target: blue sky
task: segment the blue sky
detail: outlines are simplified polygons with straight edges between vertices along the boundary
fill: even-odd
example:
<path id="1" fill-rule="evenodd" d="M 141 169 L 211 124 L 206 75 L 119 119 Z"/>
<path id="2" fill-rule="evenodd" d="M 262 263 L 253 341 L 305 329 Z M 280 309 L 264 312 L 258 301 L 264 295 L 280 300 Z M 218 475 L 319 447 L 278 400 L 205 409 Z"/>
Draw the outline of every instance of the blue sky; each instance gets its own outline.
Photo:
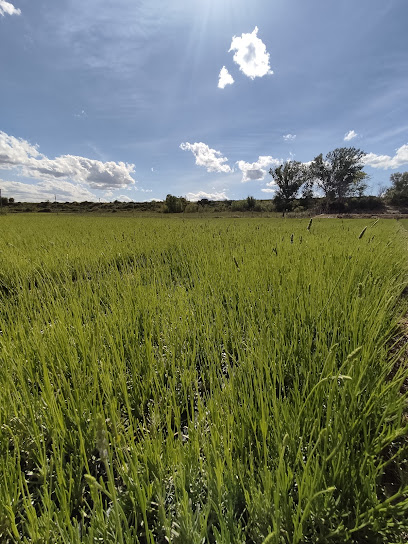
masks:
<path id="1" fill-rule="evenodd" d="M 3 194 L 23 201 L 60 200 L 141 200 L 162 199 L 169 193 L 195 198 L 272 198 L 274 190 L 268 170 L 271 166 L 292 158 L 306 162 L 337 147 L 353 145 L 365 151 L 371 194 L 388 184 L 391 172 L 408 170 L 408 61 L 408 0 L 171 0 L 86 0 L 41 0 L 0 0 L 0 184 Z"/>

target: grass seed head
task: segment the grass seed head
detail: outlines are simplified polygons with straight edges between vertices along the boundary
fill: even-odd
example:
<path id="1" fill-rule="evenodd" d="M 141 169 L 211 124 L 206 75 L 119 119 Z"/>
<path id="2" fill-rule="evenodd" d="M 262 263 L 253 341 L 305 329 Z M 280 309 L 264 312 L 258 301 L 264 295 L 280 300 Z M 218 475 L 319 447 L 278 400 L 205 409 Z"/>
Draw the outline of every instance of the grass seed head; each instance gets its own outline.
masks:
<path id="1" fill-rule="evenodd" d="M 358 285 L 358 294 L 359 298 L 361 298 L 363 294 L 363 286 L 361 282 Z"/>
<path id="2" fill-rule="evenodd" d="M 100 414 L 98 414 L 96 424 L 96 446 L 99 452 L 101 460 L 104 462 L 108 460 L 108 441 L 107 439 L 103 416 Z"/>
<path id="3" fill-rule="evenodd" d="M 359 236 L 359 240 L 360 239 L 364 236 L 365 231 L 366 233 L 367 227 L 367 225 L 361 232 Z"/>

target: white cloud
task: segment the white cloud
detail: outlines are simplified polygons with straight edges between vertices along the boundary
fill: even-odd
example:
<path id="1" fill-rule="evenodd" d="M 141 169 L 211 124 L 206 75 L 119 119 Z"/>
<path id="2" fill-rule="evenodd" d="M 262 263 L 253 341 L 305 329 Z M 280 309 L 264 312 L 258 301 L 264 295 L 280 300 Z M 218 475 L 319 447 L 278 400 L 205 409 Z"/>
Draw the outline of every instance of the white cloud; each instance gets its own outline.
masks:
<path id="1" fill-rule="evenodd" d="M 79 156 L 65 155 L 50 159 L 38 151 L 38 146 L 34 146 L 25 140 L 16 138 L 0 131 L 0 169 L 6 169 L 19 168 L 24 176 L 40 180 L 53 180 L 57 179 L 86 184 L 93 188 L 102 189 L 122 188 L 135 183 L 131 175 L 134 171 L 134 165 L 121 162 L 104 162 Z"/>
<path id="2" fill-rule="evenodd" d="M 228 198 L 225 192 L 219 192 L 209 193 L 202 191 L 197 192 L 199 193 L 187 193 L 187 199 L 191 201 L 197 201 L 202 199 L 205 198 L 209 200 L 228 200 Z"/>
<path id="3" fill-rule="evenodd" d="M 124 202 L 128 203 L 129 202 L 133 202 L 133 199 L 125 195 L 120 195 L 116 197 L 115 196 L 115 200 L 119 201 L 120 202 Z"/>
<path id="4" fill-rule="evenodd" d="M 237 163 L 239 168 L 243 173 L 242 182 L 252 181 L 259 180 L 263 180 L 267 172 L 268 167 L 277 166 L 283 162 L 270 156 L 259 156 L 258 161 L 252 163 L 248 163 L 242 160 Z"/>
<path id="5" fill-rule="evenodd" d="M 52 160 L 47 158 L 31 160 L 29 164 L 24 164 L 22 170 L 23 175 L 39 179 L 52 179 L 57 178 L 68 179 L 80 183 L 84 183 L 93 188 L 101 189 L 118 188 L 123 188 L 136 182 L 131 176 L 134 171 L 134 165 L 126 164 L 122 162 L 117 163 L 112 161 L 108 162 L 103 162 L 89 158 L 68 155 L 64 155 Z"/>
<path id="6" fill-rule="evenodd" d="M 296 139 L 296 135 L 288 134 L 287 134 L 283 136 L 283 139 L 286 141 L 292 141 Z"/>
<path id="7" fill-rule="evenodd" d="M 19 15 L 21 14 L 21 10 L 17 8 L 15 8 L 13 4 L 10 3 L 5 0 L 0 0 L 0 16 L 4 16 L 5 14 L 10 15 Z"/>
<path id="8" fill-rule="evenodd" d="M 267 193 L 275 193 L 277 189 L 277 185 L 275 188 L 270 187 L 264 188 L 261 189 L 262 192 Z"/>
<path id="9" fill-rule="evenodd" d="M 388 155 L 379 155 L 372 153 L 368 154 L 363 158 L 365 165 L 380 169 L 396 169 L 408 164 L 408 144 L 405 144 L 396 150 L 396 154 L 392 157 Z"/>
<path id="10" fill-rule="evenodd" d="M 223 172 L 228 173 L 233 171 L 228 164 L 224 164 L 229 160 L 225 157 L 223 157 L 221 152 L 210 148 L 209 146 L 201 142 L 192 144 L 187 142 L 179 144 L 182 150 L 190 150 L 194 155 L 196 160 L 195 161 L 196 165 L 205 167 L 208 172 Z"/>
<path id="11" fill-rule="evenodd" d="M 231 46 L 228 52 L 235 51 L 233 58 L 234 62 L 238 65 L 241 71 L 248 77 L 252 79 L 256 77 L 262 77 L 269 74 L 274 74 L 270 67 L 269 60 L 270 56 L 266 49 L 265 45 L 260 38 L 257 37 L 258 27 L 256 27 L 252 33 L 243 33 L 240 37 L 234 36 L 232 39 Z"/>
<path id="12" fill-rule="evenodd" d="M 38 146 L 34 146 L 28 143 L 27 141 L 10 136 L 0 130 L 0 168 L 5 169 L 9 169 L 29 162 L 33 158 L 42 157 L 38 150 Z"/>
<path id="13" fill-rule="evenodd" d="M 83 109 L 82 108 L 81 112 L 77 113 L 74 114 L 74 117 L 79 118 L 84 118 L 88 117 L 88 116 L 85 110 Z"/>
<path id="14" fill-rule="evenodd" d="M 350 130 L 349 132 L 345 134 L 344 139 L 344 141 L 349 141 L 357 137 L 358 135 L 354 130 Z"/>
<path id="15" fill-rule="evenodd" d="M 15 201 L 30 202 L 54 201 L 55 195 L 58 202 L 71 201 L 97 201 L 97 197 L 85 188 L 78 185 L 63 181 L 42 181 L 34 184 L 11 181 L 0 180 L 2 191 L 2 195 L 8 197 L 13 197 Z"/>
<path id="16" fill-rule="evenodd" d="M 233 78 L 225 66 L 223 66 L 219 74 L 218 88 L 223 89 L 224 89 L 226 85 L 231 85 L 235 82 Z"/>

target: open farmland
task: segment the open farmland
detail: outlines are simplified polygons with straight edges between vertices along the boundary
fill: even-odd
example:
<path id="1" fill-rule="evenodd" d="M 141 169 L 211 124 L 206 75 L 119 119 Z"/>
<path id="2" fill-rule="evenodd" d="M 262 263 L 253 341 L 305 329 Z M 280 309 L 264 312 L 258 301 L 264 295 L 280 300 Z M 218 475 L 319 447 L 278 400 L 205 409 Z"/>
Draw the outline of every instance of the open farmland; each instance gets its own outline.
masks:
<path id="1" fill-rule="evenodd" d="M 45 216 L 2 216 L 0 228 L 0 541 L 47 543 L 131 542 L 184 544 L 405 542 L 408 524 L 406 396 L 400 393 L 408 372 L 404 365 L 394 366 L 400 348 L 392 346 L 405 303 L 400 297 L 407 284 L 407 234 L 400 221 L 314 220 L 309 231 L 308 220 L 256 219 L 211 219 Z"/>

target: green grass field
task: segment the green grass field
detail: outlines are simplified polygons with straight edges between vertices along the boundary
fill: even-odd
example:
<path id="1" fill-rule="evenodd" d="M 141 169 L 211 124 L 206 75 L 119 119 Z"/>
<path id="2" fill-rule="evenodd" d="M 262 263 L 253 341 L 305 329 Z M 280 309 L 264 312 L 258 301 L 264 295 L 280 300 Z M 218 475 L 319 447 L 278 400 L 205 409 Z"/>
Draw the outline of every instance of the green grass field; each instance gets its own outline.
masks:
<path id="1" fill-rule="evenodd" d="M 400 391 L 408 372 L 402 363 L 395 373 L 400 344 L 393 347 L 405 304 L 401 295 L 407 284 L 408 235 L 402 222 L 387 220 L 314 220 L 309 231 L 308 220 L 257 219 L 148 218 L 69 216 L 0 216 L 0 542 L 51 543 L 158 543 L 199 544 L 361 543 L 406 542 L 408 533 L 407 398 Z"/>

